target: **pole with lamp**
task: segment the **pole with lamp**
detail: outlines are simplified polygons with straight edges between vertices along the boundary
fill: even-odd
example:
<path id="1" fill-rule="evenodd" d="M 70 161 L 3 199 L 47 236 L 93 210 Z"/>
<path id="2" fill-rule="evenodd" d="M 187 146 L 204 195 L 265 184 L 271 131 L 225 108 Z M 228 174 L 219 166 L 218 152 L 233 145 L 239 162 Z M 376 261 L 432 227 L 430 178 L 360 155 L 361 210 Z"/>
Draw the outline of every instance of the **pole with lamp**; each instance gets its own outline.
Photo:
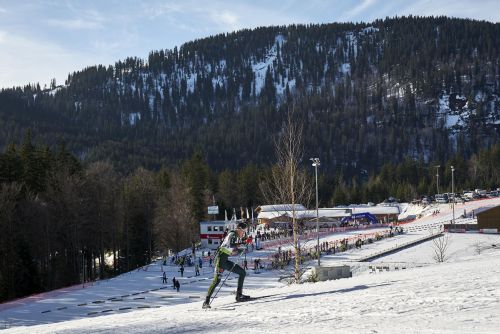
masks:
<path id="1" fill-rule="evenodd" d="M 318 166 L 320 165 L 320 161 L 319 158 L 309 158 L 312 162 L 312 166 L 315 167 L 315 171 L 316 189 L 316 222 L 317 242 L 318 262 L 318 268 L 320 265 L 320 253 L 319 232 L 319 219 L 318 198 Z"/>
<path id="2" fill-rule="evenodd" d="M 437 168 L 436 169 L 436 182 L 437 190 L 437 194 L 439 194 L 439 171 L 440 165 L 437 165 L 433 167 Z"/>
<path id="3" fill-rule="evenodd" d="M 455 201 L 454 184 L 454 170 L 455 172 L 454 166 L 451 166 L 452 178 L 452 197 L 453 195 L 452 206 L 453 218 L 452 223 L 455 224 Z"/>

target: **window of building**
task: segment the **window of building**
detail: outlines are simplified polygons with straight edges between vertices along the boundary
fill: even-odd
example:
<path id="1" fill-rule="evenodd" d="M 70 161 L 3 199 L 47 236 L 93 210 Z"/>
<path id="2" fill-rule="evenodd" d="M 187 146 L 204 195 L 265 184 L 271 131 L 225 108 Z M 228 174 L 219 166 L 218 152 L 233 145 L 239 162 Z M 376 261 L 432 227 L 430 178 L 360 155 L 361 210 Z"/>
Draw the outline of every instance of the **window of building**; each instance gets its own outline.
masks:
<path id="1" fill-rule="evenodd" d="M 212 227 L 210 226 L 208 226 L 207 229 L 209 232 L 212 231 Z"/>

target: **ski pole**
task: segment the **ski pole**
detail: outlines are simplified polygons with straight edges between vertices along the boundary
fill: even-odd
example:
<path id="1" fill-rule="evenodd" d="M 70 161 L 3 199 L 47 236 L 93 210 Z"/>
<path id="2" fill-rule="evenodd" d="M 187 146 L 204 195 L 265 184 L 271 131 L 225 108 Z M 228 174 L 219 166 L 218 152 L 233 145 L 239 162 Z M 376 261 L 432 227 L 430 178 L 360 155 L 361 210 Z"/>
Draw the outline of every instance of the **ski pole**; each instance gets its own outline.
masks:
<path id="1" fill-rule="evenodd" d="M 241 258 L 242 253 L 240 253 L 237 260 L 233 265 L 229 271 L 228 275 L 226 275 L 225 279 L 224 279 L 216 292 L 210 301 L 209 305 L 211 304 L 219 292 L 222 287 L 225 283 L 225 282 L 229 277 L 231 275 L 232 271 L 237 264 L 238 260 L 242 259 Z"/>

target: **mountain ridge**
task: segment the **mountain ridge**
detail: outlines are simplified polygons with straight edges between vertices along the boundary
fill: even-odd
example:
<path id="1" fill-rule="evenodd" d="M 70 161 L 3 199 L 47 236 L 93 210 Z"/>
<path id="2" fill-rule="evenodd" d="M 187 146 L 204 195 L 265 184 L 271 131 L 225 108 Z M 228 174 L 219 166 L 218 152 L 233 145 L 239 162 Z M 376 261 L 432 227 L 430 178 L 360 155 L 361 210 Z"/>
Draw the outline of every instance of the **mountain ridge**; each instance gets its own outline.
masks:
<path id="1" fill-rule="evenodd" d="M 152 51 L 147 60 L 129 58 L 107 67 L 99 65 L 69 75 L 66 85 L 57 87 L 54 82 L 50 90 L 43 92 L 39 87 L 27 86 L 23 88 L 2 90 L 0 96 L 0 121 L 6 125 L 0 146 L 21 138 L 21 131 L 28 127 L 47 143 L 64 138 L 71 150 L 86 161 L 109 159 L 125 169 L 142 165 L 154 168 L 164 164 L 171 165 L 188 157 L 195 149 L 203 152 L 209 164 L 216 169 L 241 167 L 249 163 L 266 164 L 273 160 L 272 138 L 278 133 L 284 113 L 293 108 L 298 120 L 304 123 L 306 152 L 328 161 L 327 170 L 350 169 L 355 175 L 378 170 L 385 161 L 400 161 L 406 157 L 427 162 L 444 160 L 455 154 L 468 156 L 498 141 L 500 119 L 499 66 L 500 24 L 462 19 L 414 17 L 410 16 L 364 23 L 338 23 L 319 25 L 295 25 L 250 29 L 198 39 L 171 50 Z"/>

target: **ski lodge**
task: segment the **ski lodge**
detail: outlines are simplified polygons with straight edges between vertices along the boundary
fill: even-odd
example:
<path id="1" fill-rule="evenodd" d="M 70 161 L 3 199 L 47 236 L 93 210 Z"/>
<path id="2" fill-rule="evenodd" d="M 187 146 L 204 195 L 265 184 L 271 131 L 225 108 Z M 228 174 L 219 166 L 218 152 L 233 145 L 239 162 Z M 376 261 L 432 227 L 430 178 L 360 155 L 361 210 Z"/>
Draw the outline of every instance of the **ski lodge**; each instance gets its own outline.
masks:
<path id="1" fill-rule="evenodd" d="M 484 233 L 498 233 L 500 230 L 500 206 L 495 206 L 488 208 L 484 208 L 484 210 L 476 210 L 478 230 Z"/>

